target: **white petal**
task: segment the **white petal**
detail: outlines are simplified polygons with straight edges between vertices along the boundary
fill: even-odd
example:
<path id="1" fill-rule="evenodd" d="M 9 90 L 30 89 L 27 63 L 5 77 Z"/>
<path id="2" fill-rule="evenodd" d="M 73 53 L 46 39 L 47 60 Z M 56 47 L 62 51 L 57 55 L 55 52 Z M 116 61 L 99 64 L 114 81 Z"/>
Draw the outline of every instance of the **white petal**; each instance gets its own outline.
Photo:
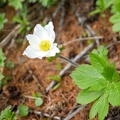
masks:
<path id="1" fill-rule="evenodd" d="M 46 57 L 55 56 L 57 52 L 58 54 L 60 51 L 57 47 L 57 43 L 54 43 L 48 54 L 47 53 Z"/>
<path id="2" fill-rule="evenodd" d="M 51 22 L 49 22 L 44 28 L 47 32 L 49 36 L 49 41 L 50 39 L 51 43 L 53 43 L 55 39 L 55 35 L 53 23 Z"/>
<path id="3" fill-rule="evenodd" d="M 40 53 L 40 51 L 38 50 L 33 49 L 30 45 L 29 45 L 24 52 L 23 55 L 25 55 L 30 58 L 37 58 Z"/>
<path id="4" fill-rule="evenodd" d="M 41 51 L 40 50 L 38 58 L 42 59 L 42 58 L 47 56 L 45 55 L 47 55 L 49 51 L 45 52 Z"/>
<path id="5" fill-rule="evenodd" d="M 35 49 L 40 49 L 39 46 L 40 40 L 37 36 L 30 34 L 29 33 L 26 37 L 29 42 L 30 45 Z"/>
<path id="6" fill-rule="evenodd" d="M 37 36 L 40 40 L 48 40 L 49 37 L 47 31 L 39 24 L 37 24 L 34 29 L 34 33 L 33 34 Z"/>

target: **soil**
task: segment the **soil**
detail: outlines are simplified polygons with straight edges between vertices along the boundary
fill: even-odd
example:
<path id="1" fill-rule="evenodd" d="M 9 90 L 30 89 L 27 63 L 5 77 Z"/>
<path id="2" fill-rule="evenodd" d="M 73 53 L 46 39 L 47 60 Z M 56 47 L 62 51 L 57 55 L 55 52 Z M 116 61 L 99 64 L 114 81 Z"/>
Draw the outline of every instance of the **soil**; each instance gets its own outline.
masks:
<path id="1" fill-rule="evenodd" d="M 58 116 L 63 120 L 73 108 L 73 107 L 76 102 L 76 97 L 80 90 L 74 83 L 70 76 L 70 74 L 74 69 L 76 67 L 72 66 L 69 70 L 67 70 L 62 77 L 62 81 L 60 82 L 60 86 L 55 90 L 51 88 L 48 93 L 45 92 L 47 88 L 53 80 L 49 78 L 52 75 L 59 75 L 60 72 L 68 63 L 63 60 L 58 58 L 51 62 L 48 62 L 47 58 L 41 59 L 30 59 L 22 55 L 25 49 L 29 45 L 25 37 L 28 33 L 32 33 L 33 29 L 30 31 L 23 34 L 25 35 L 19 35 L 17 31 L 15 32 L 17 35 L 10 36 L 6 45 L 2 46 L 6 57 L 5 64 L 9 61 L 13 62 L 15 66 L 11 69 L 5 66 L 3 69 L 3 73 L 5 77 L 11 76 L 11 80 L 7 82 L 8 83 L 1 87 L 0 94 L 0 111 L 10 105 L 12 106 L 13 110 L 17 113 L 18 106 L 22 103 L 29 107 L 30 111 L 28 117 L 21 117 L 17 114 L 18 120 L 46 120 L 55 119 L 54 116 Z M 104 19 L 101 15 L 89 16 L 90 11 L 91 11 L 95 8 L 93 0 L 89 1 L 90 0 L 76 0 L 72 1 L 66 0 L 61 6 L 61 1 L 47 9 L 41 6 L 40 4 L 36 3 L 29 5 L 28 9 L 29 11 L 27 16 L 30 22 L 31 22 L 32 28 L 38 23 L 47 23 L 52 20 L 55 26 L 56 38 L 55 42 L 59 44 L 65 44 L 65 49 L 61 53 L 61 55 L 72 59 L 77 55 L 81 53 L 89 44 L 96 40 L 89 39 L 84 41 L 74 42 L 70 44 L 66 44 L 70 41 L 80 38 L 94 36 L 89 34 L 91 33 L 86 31 L 85 24 L 88 24 L 95 33 L 95 36 L 103 36 L 103 39 L 99 39 L 99 44 L 102 45 L 107 46 L 109 51 L 109 58 L 110 62 L 115 63 L 115 66 L 120 74 L 120 46 L 119 44 L 120 38 L 119 34 L 112 31 L 112 24 L 108 21 L 111 15 L 109 9 L 105 13 Z M 15 15 L 16 11 L 11 7 L 5 6 L 2 8 L 0 8 L 0 12 L 5 12 L 8 22 L 5 27 L 0 34 L 1 38 L 0 37 L 1 42 L 9 35 L 12 30 L 14 30 L 17 25 L 12 22 L 11 18 Z M 69 120 L 89 120 L 89 112 L 92 104 L 89 104 L 76 114 Z M 38 93 L 42 94 L 42 98 L 44 102 L 41 107 L 37 107 L 32 96 L 34 93 Z M 79 14 L 81 18 L 85 18 L 84 24 L 81 24 L 72 9 L 71 4 L 74 4 L 76 9 Z M 91 50 L 89 50 L 82 58 L 77 61 L 80 64 L 84 64 L 89 63 L 88 54 Z M 53 15 L 60 5 L 61 8 L 55 16 Z M 35 111 L 41 111 L 43 116 L 38 115 Z M 48 114 L 50 117 L 44 117 L 44 114 Z M 18 43 L 18 39 L 22 39 L 22 42 Z M 96 48 L 99 46 L 96 44 L 92 49 Z M 112 119 L 112 115 L 108 115 Z M 97 120 L 97 117 L 93 119 Z"/>

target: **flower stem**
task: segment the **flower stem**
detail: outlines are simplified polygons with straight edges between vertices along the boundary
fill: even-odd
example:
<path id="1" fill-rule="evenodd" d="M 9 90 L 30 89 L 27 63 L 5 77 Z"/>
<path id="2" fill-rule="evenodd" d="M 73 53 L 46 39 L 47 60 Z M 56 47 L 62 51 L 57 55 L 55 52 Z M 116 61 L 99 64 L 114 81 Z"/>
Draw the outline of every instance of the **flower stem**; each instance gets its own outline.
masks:
<path id="1" fill-rule="evenodd" d="M 70 63 L 74 66 L 77 67 L 79 64 L 73 61 L 72 60 L 65 57 L 61 55 L 59 57 L 64 60 Z"/>

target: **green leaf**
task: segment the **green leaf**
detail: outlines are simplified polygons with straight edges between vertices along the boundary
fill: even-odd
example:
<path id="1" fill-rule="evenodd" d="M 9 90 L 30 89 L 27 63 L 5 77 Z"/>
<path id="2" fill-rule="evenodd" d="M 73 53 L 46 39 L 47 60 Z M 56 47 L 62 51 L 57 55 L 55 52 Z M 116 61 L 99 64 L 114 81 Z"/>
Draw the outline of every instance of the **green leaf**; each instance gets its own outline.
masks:
<path id="1" fill-rule="evenodd" d="M 92 119 L 97 115 L 99 103 L 99 99 L 97 100 L 96 101 L 92 106 L 90 110 L 89 117 L 91 119 Z"/>
<path id="2" fill-rule="evenodd" d="M 92 65 L 96 70 L 97 68 L 97 72 L 98 70 L 101 74 L 103 71 L 104 67 L 108 66 L 108 60 L 106 58 L 102 57 L 100 57 L 100 56 L 96 54 L 90 53 L 90 60 Z"/>
<path id="3" fill-rule="evenodd" d="M 97 50 L 94 49 L 90 54 L 89 53 L 91 63 L 93 67 L 95 67 L 101 74 L 103 71 L 104 67 L 108 66 L 109 63 L 107 57 L 108 51 L 105 47 L 101 46 L 97 48 L 99 49 Z"/>
<path id="4" fill-rule="evenodd" d="M 25 0 L 8 0 L 9 3 L 7 3 L 11 6 L 15 8 L 15 10 L 22 9 L 22 2 Z"/>
<path id="5" fill-rule="evenodd" d="M 111 17 L 109 21 L 112 23 L 120 23 L 120 13 L 118 14 L 116 14 Z"/>
<path id="6" fill-rule="evenodd" d="M 59 83 L 53 87 L 52 90 L 56 90 L 61 84 L 62 83 Z"/>
<path id="7" fill-rule="evenodd" d="M 115 0 L 104 0 L 104 6 L 106 10 L 109 6 L 110 8 L 110 5 L 112 5 L 114 1 Z"/>
<path id="8" fill-rule="evenodd" d="M 43 102 L 42 98 L 38 98 L 35 100 L 35 104 L 37 107 L 42 105 L 43 103 Z"/>
<path id="9" fill-rule="evenodd" d="M 99 100 L 98 114 L 98 119 L 100 120 L 104 120 L 104 119 L 108 112 L 109 104 L 107 97 L 109 96 L 106 95 L 105 95 L 101 96 L 101 98 Z"/>
<path id="10" fill-rule="evenodd" d="M 92 91 L 91 89 L 91 91 L 87 89 L 84 90 L 83 90 L 78 94 L 77 99 L 77 101 L 76 99 L 77 103 L 83 104 L 87 104 L 93 101 L 102 95 L 103 91 Z"/>
<path id="11" fill-rule="evenodd" d="M 96 90 L 97 91 L 102 90 L 108 86 L 109 82 L 110 81 L 108 81 L 107 80 L 103 82 L 99 85 L 95 85 L 90 87 L 89 90 Z"/>
<path id="12" fill-rule="evenodd" d="M 104 120 L 105 116 L 107 115 L 109 106 L 108 100 L 107 96 L 108 98 L 108 95 L 104 94 L 97 100 L 96 101 L 93 105 L 92 105 L 89 116 L 91 120 L 92 119 L 97 115 L 98 112 L 98 119 L 100 120 Z"/>
<path id="13" fill-rule="evenodd" d="M 42 5 L 46 7 L 50 7 L 52 5 L 56 3 L 56 0 L 39 0 L 42 4 Z"/>
<path id="14" fill-rule="evenodd" d="M 5 76 L 0 73 L 0 79 L 1 81 L 4 77 Z"/>
<path id="15" fill-rule="evenodd" d="M 91 16 L 97 14 L 101 12 L 102 11 L 98 8 L 95 8 L 97 9 L 91 12 L 90 13 L 89 15 Z"/>
<path id="16" fill-rule="evenodd" d="M 11 110 L 11 106 L 6 107 L 3 111 L 2 109 L 0 116 L 0 120 L 17 120 L 17 119 L 14 112 Z"/>
<path id="17" fill-rule="evenodd" d="M 8 21 L 5 17 L 5 13 L 0 13 L 0 29 L 1 31 L 4 27 L 4 24 Z"/>
<path id="18" fill-rule="evenodd" d="M 107 80 L 111 82 L 115 82 L 118 81 L 119 77 L 119 74 L 118 73 L 113 66 L 109 66 L 105 67 L 102 74 L 106 79 Z"/>
<path id="19" fill-rule="evenodd" d="M 71 73 L 73 74 L 70 75 L 77 86 L 82 89 L 85 89 L 92 86 L 96 85 L 100 85 L 102 83 L 106 82 L 105 78 L 93 67 L 89 65 L 82 65 L 78 67 Z"/>
<path id="20" fill-rule="evenodd" d="M 108 100 L 109 101 L 111 105 L 116 106 L 120 106 L 120 82 L 116 82 L 118 83 L 113 83 L 112 85 L 112 82 L 106 90 L 106 93 L 109 95 Z"/>
<path id="21" fill-rule="evenodd" d="M 0 67 L 4 67 L 4 61 L 6 58 L 2 50 L 2 48 L 0 48 Z"/>
<path id="22" fill-rule="evenodd" d="M 114 5 L 114 6 L 116 10 L 116 12 L 120 12 L 120 1 L 119 0 L 115 0 Z"/>
<path id="23" fill-rule="evenodd" d="M 50 75 L 52 76 L 48 77 L 48 79 L 56 80 L 56 81 L 60 82 L 61 80 L 61 76 L 59 75 Z"/>
<path id="24" fill-rule="evenodd" d="M 112 28 L 114 32 L 119 32 L 120 30 L 120 23 L 115 23 L 117 24 L 114 24 Z"/>
<path id="25" fill-rule="evenodd" d="M 29 109 L 26 105 L 22 104 L 18 107 L 18 110 L 21 117 L 24 117 L 28 115 L 29 111 Z"/>
<path id="26" fill-rule="evenodd" d="M 42 96 L 42 94 L 40 93 L 33 93 L 32 95 L 33 97 L 38 98 Z"/>

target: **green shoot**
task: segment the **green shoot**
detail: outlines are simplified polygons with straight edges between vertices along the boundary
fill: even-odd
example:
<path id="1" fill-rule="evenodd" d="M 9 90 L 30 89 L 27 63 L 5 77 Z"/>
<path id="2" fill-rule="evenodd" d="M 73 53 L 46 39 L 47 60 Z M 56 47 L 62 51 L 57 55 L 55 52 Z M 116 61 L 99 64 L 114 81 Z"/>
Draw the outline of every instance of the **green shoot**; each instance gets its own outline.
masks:
<path id="1" fill-rule="evenodd" d="M 43 96 L 39 93 L 34 93 L 32 96 L 34 97 L 35 103 L 35 104 L 37 107 L 42 105 L 43 103 L 43 99 L 40 97 Z"/>
<path id="2" fill-rule="evenodd" d="M 5 18 L 5 13 L 0 13 L 0 31 L 4 28 L 4 24 L 7 23 L 8 20 Z"/>
<path id="3" fill-rule="evenodd" d="M 90 111 L 89 117 L 92 119 L 98 114 L 98 119 L 100 120 L 104 120 L 104 119 L 108 112 L 109 104 L 110 104 L 113 106 L 120 106 L 120 84 L 119 79 L 120 77 L 113 64 L 110 64 L 107 57 L 108 51 L 107 49 L 102 46 L 101 46 L 97 49 L 99 50 L 93 50 L 90 54 L 90 59 L 91 65 L 84 64 L 75 69 L 72 73 L 71 76 L 76 85 L 82 90 L 78 95 L 76 101 L 81 104 L 86 104 L 90 103 L 94 101 L 94 103 Z"/>
<path id="4" fill-rule="evenodd" d="M 11 107 L 12 106 L 8 106 L 8 107 L 1 111 L 0 118 L 0 120 L 17 120 L 17 119 L 14 112 L 12 112 Z"/>
<path id="5" fill-rule="evenodd" d="M 9 61 L 6 62 L 6 66 L 10 71 L 13 67 L 14 69 L 14 65 L 15 66 L 13 62 Z"/>

